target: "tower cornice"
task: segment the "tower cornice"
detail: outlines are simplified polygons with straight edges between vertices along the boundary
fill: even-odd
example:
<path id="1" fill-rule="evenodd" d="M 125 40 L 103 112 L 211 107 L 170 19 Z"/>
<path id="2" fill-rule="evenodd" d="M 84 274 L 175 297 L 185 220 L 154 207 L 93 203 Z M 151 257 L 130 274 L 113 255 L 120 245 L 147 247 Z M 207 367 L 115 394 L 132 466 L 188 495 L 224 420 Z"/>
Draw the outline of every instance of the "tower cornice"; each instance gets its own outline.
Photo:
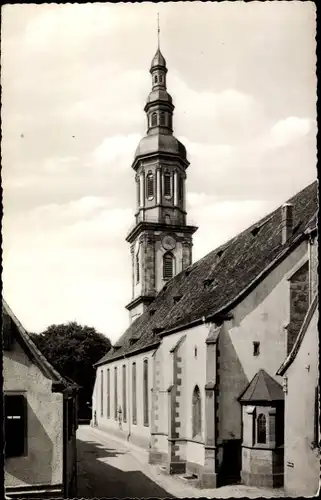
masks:
<path id="1" fill-rule="evenodd" d="M 159 151 L 156 151 L 152 153 L 147 152 L 144 154 L 139 155 L 135 156 L 135 158 L 132 164 L 132 167 L 136 172 L 139 166 L 139 162 L 143 160 L 144 159 L 177 159 L 182 163 L 186 170 L 190 164 L 190 163 L 187 159 L 182 157 L 180 154 L 176 153 L 165 152 L 163 153 Z"/>
<path id="2" fill-rule="evenodd" d="M 198 227 L 193 225 L 177 224 L 173 225 L 169 225 L 165 223 L 160 222 L 140 221 L 132 228 L 126 238 L 126 242 L 132 243 L 138 236 L 141 232 L 146 230 L 155 231 L 167 232 L 169 231 L 177 233 L 183 233 L 187 234 L 192 235 L 197 231 Z"/>

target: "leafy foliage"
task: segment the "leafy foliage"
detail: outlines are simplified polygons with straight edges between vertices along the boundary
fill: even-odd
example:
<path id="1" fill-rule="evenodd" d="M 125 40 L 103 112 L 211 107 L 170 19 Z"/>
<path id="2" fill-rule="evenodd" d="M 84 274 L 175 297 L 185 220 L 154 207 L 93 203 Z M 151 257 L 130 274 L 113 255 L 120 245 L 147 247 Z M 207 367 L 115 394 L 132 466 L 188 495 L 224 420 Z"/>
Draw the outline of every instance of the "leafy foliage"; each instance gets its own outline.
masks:
<path id="1" fill-rule="evenodd" d="M 82 326 L 75 322 L 71 322 L 66 324 L 52 325 L 47 328 L 43 333 L 39 334 L 32 333 L 31 337 L 39 349 L 62 376 L 70 378 L 80 386 L 79 397 L 79 418 L 87 418 L 90 416 L 90 410 L 87 402 L 91 402 L 96 370 L 92 365 L 104 356 L 111 346 L 110 340 L 92 327 Z"/>

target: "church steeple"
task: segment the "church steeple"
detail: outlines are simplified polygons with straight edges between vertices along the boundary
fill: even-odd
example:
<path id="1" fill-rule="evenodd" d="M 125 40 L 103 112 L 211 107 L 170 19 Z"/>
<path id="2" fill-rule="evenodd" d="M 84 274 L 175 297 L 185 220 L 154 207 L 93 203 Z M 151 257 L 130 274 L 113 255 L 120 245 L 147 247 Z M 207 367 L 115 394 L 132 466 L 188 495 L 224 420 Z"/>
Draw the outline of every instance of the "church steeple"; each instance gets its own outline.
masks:
<path id="1" fill-rule="evenodd" d="M 144 109 L 147 115 L 147 134 L 152 135 L 161 133 L 167 135 L 172 134 L 172 120 L 174 107 L 172 103 L 172 99 L 170 95 L 167 91 L 166 82 L 166 77 L 167 71 L 166 62 L 159 48 L 152 60 L 150 71 L 152 79 L 152 89 L 147 99 L 146 105 Z"/>
<path id="2" fill-rule="evenodd" d="M 173 116 L 174 106 L 166 85 L 167 65 L 159 45 L 151 63 L 150 72 L 152 79 L 152 89 L 148 96 L 144 110 L 147 116 L 147 134 L 140 142 L 136 150 L 132 167 L 136 173 L 135 177 L 137 189 L 136 222 L 126 239 L 131 245 L 132 259 L 132 300 L 127 306 L 132 320 L 141 314 L 168 280 L 192 263 L 192 235 L 197 228 L 186 224 L 186 194 L 185 190 L 186 170 L 189 165 L 184 145 L 173 134 Z"/>

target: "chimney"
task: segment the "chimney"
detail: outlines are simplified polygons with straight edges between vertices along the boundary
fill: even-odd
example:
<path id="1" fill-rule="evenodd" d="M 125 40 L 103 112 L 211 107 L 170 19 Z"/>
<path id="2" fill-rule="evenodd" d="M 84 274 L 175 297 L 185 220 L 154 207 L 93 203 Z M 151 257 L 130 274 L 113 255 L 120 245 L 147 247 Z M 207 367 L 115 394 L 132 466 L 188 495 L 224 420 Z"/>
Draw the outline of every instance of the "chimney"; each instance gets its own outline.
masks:
<path id="1" fill-rule="evenodd" d="M 289 203 L 285 203 L 281 208 L 282 212 L 282 244 L 285 244 L 288 239 L 292 236 L 293 226 L 293 205 Z"/>

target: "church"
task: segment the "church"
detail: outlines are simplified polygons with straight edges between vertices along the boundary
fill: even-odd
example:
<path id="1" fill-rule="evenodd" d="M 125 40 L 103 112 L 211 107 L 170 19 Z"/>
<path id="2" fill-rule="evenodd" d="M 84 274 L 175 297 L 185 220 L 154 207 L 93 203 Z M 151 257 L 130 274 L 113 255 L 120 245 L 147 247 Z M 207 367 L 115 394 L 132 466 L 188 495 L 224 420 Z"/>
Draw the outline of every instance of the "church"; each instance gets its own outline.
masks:
<path id="1" fill-rule="evenodd" d="M 159 465 L 165 473 L 188 475 L 203 489 L 241 481 L 248 485 L 288 488 L 301 473 L 300 464 L 307 452 L 313 466 L 306 482 L 306 492 L 316 493 L 318 482 L 318 442 L 314 441 L 289 454 L 294 438 L 285 428 L 300 414 L 302 438 L 315 427 L 317 372 L 317 256 L 316 215 L 318 207 L 317 181 L 311 184 L 264 218 L 196 262 L 192 261 L 193 235 L 198 228 L 187 223 L 185 183 L 189 164 L 185 147 L 173 134 L 174 105 L 166 87 L 167 66 L 159 47 L 150 67 L 152 87 L 144 109 L 147 117 L 147 134 L 138 145 L 132 165 L 135 175 L 137 199 L 135 222 L 126 239 L 130 246 L 132 267 L 132 298 L 127 307 L 131 324 L 113 347 L 95 366 L 97 372 L 93 396 L 93 425 L 149 449 L 149 463 Z M 306 385 L 307 400 L 313 407 L 307 418 L 296 397 L 295 382 L 291 385 L 287 370 L 297 373 L 296 365 L 301 369 L 298 343 L 300 337 L 310 361 L 310 378 Z M 287 379 L 289 391 L 284 390 Z"/>

